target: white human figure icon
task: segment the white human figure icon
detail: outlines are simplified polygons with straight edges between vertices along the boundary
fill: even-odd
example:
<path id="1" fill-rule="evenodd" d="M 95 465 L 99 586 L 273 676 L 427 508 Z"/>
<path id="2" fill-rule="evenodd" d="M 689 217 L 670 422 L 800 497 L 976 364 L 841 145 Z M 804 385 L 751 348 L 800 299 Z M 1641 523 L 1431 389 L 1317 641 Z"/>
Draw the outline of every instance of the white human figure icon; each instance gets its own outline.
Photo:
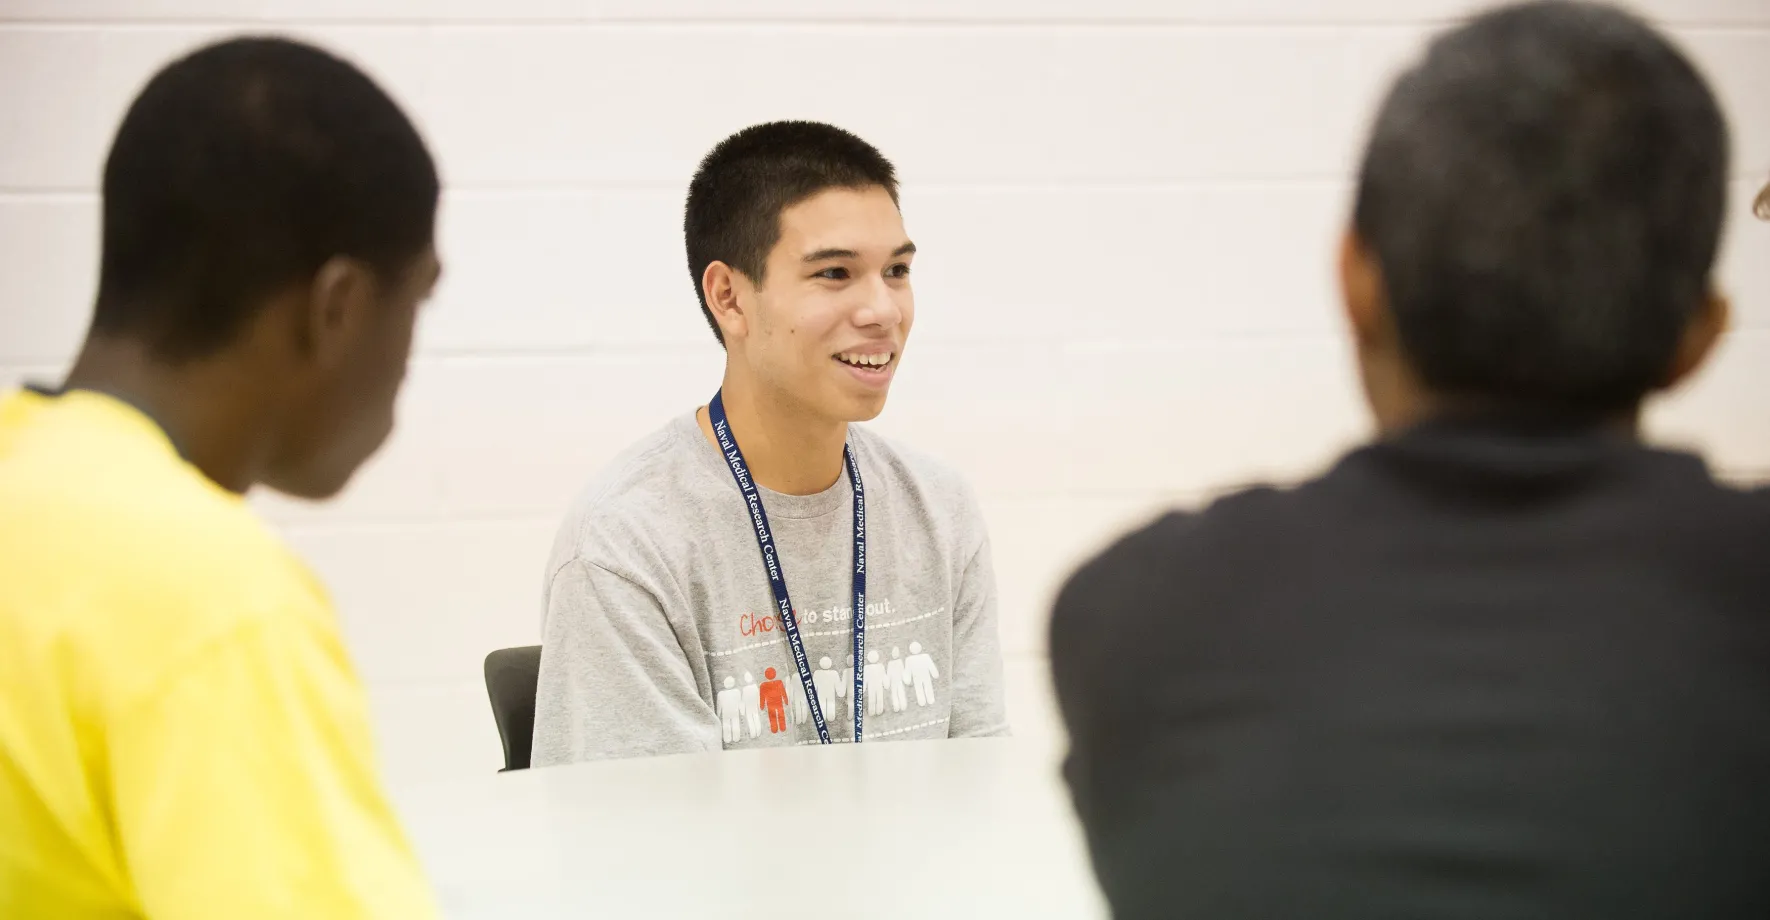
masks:
<path id="1" fill-rule="evenodd" d="M 875 716 L 883 714 L 885 710 L 884 685 L 887 678 L 887 667 L 879 662 L 879 653 L 874 650 L 867 652 L 867 662 L 863 674 L 864 689 L 868 714 Z"/>
<path id="2" fill-rule="evenodd" d="M 741 696 L 733 677 L 727 676 L 724 680 L 723 689 L 719 691 L 716 701 L 717 712 L 722 724 L 722 740 L 726 745 L 742 742 L 743 725 Z"/>
<path id="3" fill-rule="evenodd" d="M 848 658 L 848 667 L 843 668 L 843 676 L 835 681 L 835 699 L 842 699 L 849 704 L 842 709 L 853 709 L 855 702 L 847 698 L 855 696 L 855 656 L 851 655 Z"/>
<path id="4" fill-rule="evenodd" d="M 892 712 L 904 712 L 909 704 L 905 688 L 910 682 L 910 678 L 899 648 L 893 647 L 891 651 L 891 660 L 887 667 L 886 679 L 890 688 Z"/>
<path id="5" fill-rule="evenodd" d="M 906 662 L 907 675 L 913 684 L 918 707 L 926 707 L 935 701 L 933 681 L 939 677 L 938 669 L 932 657 L 924 652 L 919 642 L 912 642 L 910 646 L 910 656 Z"/>
<path id="6" fill-rule="evenodd" d="M 836 710 L 835 697 L 838 691 L 837 673 L 833 668 L 833 661 L 826 656 L 819 660 L 819 669 L 813 672 L 813 682 L 822 715 L 826 723 L 832 719 Z"/>
<path id="7" fill-rule="evenodd" d="M 809 719 L 809 706 L 802 681 L 796 668 L 785 672 L 784 682 L 787 688 L 790 714 L 793 724 L 802 725 Z"/>
<path id="8" fill-rule="evenodd" d="M 747 718 L 750 738 L 754 739 L 760 735 L 762 726 L 761 719 L 762 712 L 759 687 L 755 682 L 751 673 L 745 672 L 741 689 L 742 697 L 742 707 Z"/>

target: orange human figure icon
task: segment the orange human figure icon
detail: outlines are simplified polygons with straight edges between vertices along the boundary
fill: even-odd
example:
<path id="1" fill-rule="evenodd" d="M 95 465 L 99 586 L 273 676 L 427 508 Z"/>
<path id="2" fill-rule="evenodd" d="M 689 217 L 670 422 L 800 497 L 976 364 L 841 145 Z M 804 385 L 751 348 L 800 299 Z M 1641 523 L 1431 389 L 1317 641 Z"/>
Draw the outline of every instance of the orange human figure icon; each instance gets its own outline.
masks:
<path id="1" fill-rule="evenodd" d="M 765 670 L 765 680 L 760 687 L 760 706 L 767 711 L 771 733 L 780 733 L 787 729 L 787 714 L 788 696 L 784 684 L 776 678 L 776 670 L 771 667 Z"/>

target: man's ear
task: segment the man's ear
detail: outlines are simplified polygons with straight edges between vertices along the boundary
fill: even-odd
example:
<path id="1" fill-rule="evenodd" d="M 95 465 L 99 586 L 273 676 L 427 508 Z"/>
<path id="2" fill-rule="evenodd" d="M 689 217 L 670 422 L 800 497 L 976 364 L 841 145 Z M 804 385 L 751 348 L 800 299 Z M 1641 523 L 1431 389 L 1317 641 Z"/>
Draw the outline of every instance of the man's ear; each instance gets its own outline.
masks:
<path id="1" fill-rule="evenodd" d="M 1382 343 L 1390 334 L 1391 324 L 1388 315 L 1386 289 L 1381 268 L 1374 254 L 1354 230 L 1348 229 L 1342 237 L 1338 267 L 1342 304 L 1348 324 L 1356 341 L 1365 346 Z"/>
<path id="2" fill-rule="evenodd" d="M 741 273 L 724 262 L 712 261 L 704 271 L 701 280 L 702 294 L 708 309 L 719 327 L 724 341 L 741 340 L 747 335 L 747 315 L 744 310 L 739 292 L 748 287 L 748 281 Z"/>
<path id="3" fill-rule="evenodd" d="M 1685 381 L 1704 365 L 1730 324 L 1732 307 L 1727 297 L 1719 292 L 1711 292 L 1686 326 L 1661 389 L 1670 389 Z"/>
<path id="4" fill-rule="evenodd" d="M 324 367 L 334 366 L 343 360 L 378 304 L 379 281 L 373 270 L 358 260 L 340 256 L 327 260 L 316 273 L 307 288 L 304 307 L 297 321 L 298 341 L 305 356 Z"/>

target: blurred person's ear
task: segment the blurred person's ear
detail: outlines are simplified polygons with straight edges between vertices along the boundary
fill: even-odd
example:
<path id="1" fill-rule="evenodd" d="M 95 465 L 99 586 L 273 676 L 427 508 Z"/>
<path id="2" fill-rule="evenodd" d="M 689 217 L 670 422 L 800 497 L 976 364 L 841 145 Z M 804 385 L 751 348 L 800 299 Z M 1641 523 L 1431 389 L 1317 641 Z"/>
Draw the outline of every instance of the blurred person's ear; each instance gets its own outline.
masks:
<path id="1" fill-rule="evenodd" d="M 1338 268 L 1343 310 L 1355 341 L 1362 347 L 1388 347 L 1393 336 L 1393 327 L 1387 314 L 1387 299 L 1382 271 L 1373 253 L 1355 231 L 1348 230 L 1342 238 Z"/>
<path id="2" fill-rule="evenodd" d="M 1731 305 L 1726 295 L 1713 291 L 1687 325 L 1661 388 L 1671 389 L 1690 377 L 1704 365 L 1729 325 L 1731 317 Z M 1761 195 L 1760 205 L 1765 204 Z"/>
<path id="3" fill-rule="evenodd" d="M 1425 416 L 1432 400 L 1408 363 L 1391 310 L 1384 273 L 1376 254 L 1353 229 L 1343 235 L 1339 255 L 1338 274 L 1344 315 L 1355 345 L 1359 375 L 1368 405 L 1381 432 L 1403 429 Z"/>

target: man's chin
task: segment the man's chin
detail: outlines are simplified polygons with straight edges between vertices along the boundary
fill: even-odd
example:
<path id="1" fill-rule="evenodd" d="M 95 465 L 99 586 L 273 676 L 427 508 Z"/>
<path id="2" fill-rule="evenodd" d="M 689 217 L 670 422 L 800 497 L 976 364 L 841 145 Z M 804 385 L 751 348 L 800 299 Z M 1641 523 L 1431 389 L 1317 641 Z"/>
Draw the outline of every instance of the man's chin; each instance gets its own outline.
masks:
<path id="1" fill-rule="evenodd" d="M 884 399 L 868 402 L 846 401 L 816 412 L 816 416 L 832 422 L 846 423 L 861 423 L 870 422 L 882 414 L 884 407 Z"/>
<path id="2" fill-rule="evenodd" d="M 303 458 L 300 462 L 286 463 L 265 471 L 261 480 L 261 485 L 291 498 L 313 502 L 325 502 L 338 497 L 354 480 L 372 453 L 356 452 L 348 454 L 339 452 L 324 456 Z"/>
<path id="3" fill-rule="evenodd" d="M 339 496 L 351 482 L 354 474 L 352 470 L 344 472 L 306 472 L 267 476 L 262 484 L 272 490 L 294 499 L 310 502 L 327 502 Z"/>
<path id="4" fill-rule="evenodd" d="M 828 411 L 827 417 L 841 421 L 874 421 L 885 409 L 885 396 L 889 395 L 889 389 L 872 389 L 868 391 L 858 391 L 858 387 L 844 386 L 827 395 L 828 402 L 822 403 Z"/>
<path id="5" fill-rule="evenodd" d="M 850 400 L 842 416 L 844 421 L 854 423 L 871 421 L 881 415 L 886 405 L 886 393 L 881 393 L 876 396 L 867 398 Z"/>

